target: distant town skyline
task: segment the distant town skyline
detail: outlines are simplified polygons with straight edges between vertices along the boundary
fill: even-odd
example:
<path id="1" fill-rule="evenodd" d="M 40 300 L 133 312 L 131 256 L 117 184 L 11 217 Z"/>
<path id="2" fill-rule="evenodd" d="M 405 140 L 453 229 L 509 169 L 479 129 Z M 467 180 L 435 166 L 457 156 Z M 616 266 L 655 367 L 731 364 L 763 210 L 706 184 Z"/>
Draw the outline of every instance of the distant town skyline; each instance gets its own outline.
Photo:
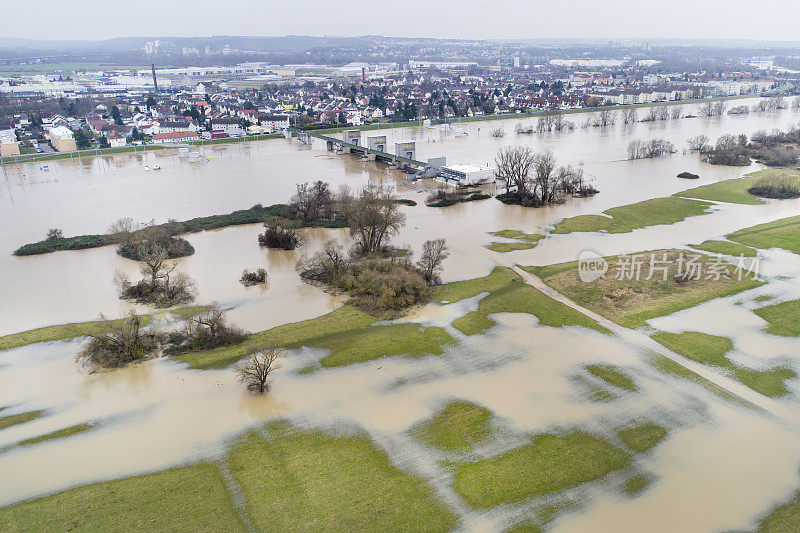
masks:
<path id="1" fill-rule="evenodd" d="M 771 0 L 768 4 L 741 0 L 716 0 L 701 2 L 694 0 L 674 0 L 668 4 L 633 0 L 572 0 L 569 5 L 559 2 L 500 0 L 477 2 L 473 0 L 431 2 L 420 0 L 407 0 L 401 4 L 390 4 L 370 12 L 368 3 L 354 8 L 344 4 L 308 0 L 302 4 L 265 2 L 253 0 L 230 0 L 223 3 L 209 0 L 175 1 L 140 0 L 133 4 L 117 4 L 99 0 L 78 0 L 72 3 L 41 0 L 35 4 L 12 2 L 3 7 L 3 37 L 12 38 L 80 40 L 138 36 L 199 36 L 222 35 L 253 36 L 280 35 L 325 35 L 348 36 L 375 34 L 402 37 L 424 37 L 488 39 L 584 38 L 588 39 L 659 38 L 698 39 L 748 39 L 770 41 L 800 41 L 795 22 L 800 12 L 800 5 L 794 0 Z"/>

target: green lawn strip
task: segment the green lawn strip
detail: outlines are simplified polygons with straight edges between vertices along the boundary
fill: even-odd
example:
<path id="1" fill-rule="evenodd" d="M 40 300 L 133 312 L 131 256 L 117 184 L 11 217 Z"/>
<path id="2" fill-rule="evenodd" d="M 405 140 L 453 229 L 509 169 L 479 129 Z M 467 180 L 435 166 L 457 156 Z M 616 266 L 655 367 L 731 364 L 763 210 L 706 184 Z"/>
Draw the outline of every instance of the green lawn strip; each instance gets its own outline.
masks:
<path id="1" fill-rule="evenodd" d="M 223 479 L 215 466 L 206 462 L 155 473 L 78 487 L 41 498 L 14 504 L 0 509 L 0 530 L 5 532 L 42 531 L 176 531 L 211 532 L 244 530 L 233 507 Z"/>
<path id="2" fill-rule="evenodd" d="M 684 220 L 689 217 L 703 215 L 708 213 L 712 204 L 707 202 L 675 197 L 666 197 L 647 200 L 633 204 L 616 207 L 603 211 L 606 216 L 596 215 L 582 215 L 566 218 L 557 224 L 554 229 L 555 234 L 564 234 L 576 232 L 589 232 L 604 231 L 610 233 L 623 233 L 650 226 L 676 223 Z"/>
<path id="3" fill-rule="evenodd" d="M 42 410 L 32 410 L 34 411 L 29 411 L 12 415 L 7 415 L 0 418 L 0 430 L 2 430 L 19 424 L 23 424 L 34 420 L 41 417 L 45 412 Z"/>
<path id="4" fill-rule="evenodd" d="M 700 244 L 694 245 L 689 245 L 693 248 L 707 252 L 737 257 L 739 256 L 750 257 L 757 257 L 757 251 L 750 247 L 728 241 L 712 240 L 707 240 Z"/>
<path id="5" fill-rule="evenodd" d="M 453 282 L 442 285 L 437 291 L 434 297 L 435 301 L 452 303 L 464 299 L 472 297 L 485 292 L 491 292 L 506 286 L 514 279 L 519 279 L 519 276 L 512 269 L 505 267 L 495 267 L 490 274 L 484 277 Z"/>
<path id="6" fill-rule="evenodd" d="M 485 246 L 488 249 L 495 252 L 504 253 L 515 251 L 530 249 L 534 248 L 536 245 L 536 243 L 528 242 L 515 242 L 511 243 L 507 242 L 493 242 Z"/>
<path id="7" fill-rule="evenodd" d="M 699 385 L 718 397 L 730 402 L 736 404 L 746 407 L 754 407 L 750 403 L 731 393 L 725 389 L 702 377 L 676 362 L 659 354 L 652 354 L 648 359 L 648 363 L 655 369 L 665 374 L 691 381 Z"/>
<path id="8" fill-rule="evenodd" d="M 740 230 L 725 236 L 730 240 L 740 244 L 760 249 L 781 248 L 800 255 L 800 215 L 786 218 Z"/>
<path id="9" fill-rule="evenodd" d="M 283 325 L 264 331 L 252 334 L 245 342 L 231 346 L 216 348 L 211 350 L 182 354 L 174 357 L 178 360 L 189 363 L 189 367 L 197 369 L 224 368 L 236 362 L 261 346 L 271 345 L 289 348 L 302 346 L 304 341 L 326 335 L 354 329 L 364 328 L 374 323 L 377 319 L 351 306 L 346 305 L 322 316 L 316 318 Z"/>
<path id="10" fill-rule="evenodd" d="M 259 531 L 446 531 L 456 527 L 456 518 L 448 508 L 436 500 L 430 489 L 423 480 L 398 470 L 378 448 L 364 435 L 336 437 L 320 432 L 292 432 L 274 424 L 268 439 L 253 432 L 242 437 L 233 445 L 228 458 L 232 474 L 242 489 L 249 514 Z"/>
<path id="11" fill-rule="evenodd" d="M 800 530 L 800 491 L 798 491 L 787 501 L 775 507 L 759 520 L 757 530 L 758 533 L 795 533 Z"/>
<path id="12" fill-rule="evenodd" d="M 617 434 L 621 441 L 630 449 L 637 453 L 643 453 L 651 449 L 663 440 L 668 435 L 668 429 L 651 422 L 644 423 L 617 429 Z"/>
<path id="13" fill-rule="evenodd" d="M 646 475 L 640 474 L 632 477 L 625 482 L 622 486 L 622 490 L 629 496 L 636 496 L 642 492 L 650 485 L 651 481 L 650 477 Z"/>
<path id="14" fill-rule="evenodd" d="M 34 437 L 19 442 L 14 446 L 21 447 L 37 444 L 42 442 L 64 438 L 91 430 L 96 425 L 88 423 L 83 423 L 60 429 L 52 432 Z"/>
<path id="15" fill-rule="evenodd" d="M 796 337 L 800 337 L 800 300 L 792 300 L 759 308 L 753 311 L 758 316 L 769 323 L 765 331 L 770 334 L 782 336 Z"/>
<path id="16" fill-rule="evenodd" d="M 423 422 L 411 430 L 411 434 L 429 446 L 446 450 L 455 451 L 475 444 L 487 438 L 492 434 L 488 424 L 492 417 L 492 413 L 487 409 L 469 402 L 457 400 L 449 403 L 430 419 Z"/>
<path id="17" fill-rule="evenodd" d="M 42 342 L 48 342 L 60 340 L 66 340 L 98 333 L 101 332 L 103 321 L 90 321 L 88 322 L 76 323 L 48 326 L 0 337 L 0 350 L 4 350 Z M 148 325 L 151 319 L 150 315 L 141 315 L 143 325 Z M 123 318 L 112 321 L 118 323 L 127 319 Z"/>
<path id="18" fill-rule="evenodd" d="M 535 288 L 519 280 L 515 280 L 489 294 L 480 301 L 478 309 L 453 321 L 451 325 L 466 335 L 473 335 L 481 333 L 492 327 L 496 323 L 488 316 L 495 313 L 527 313 L 537 317 L 541 325 L 554 327 L 571 326 L 579 326 L 607 333 L 606 329 L 581 313 L 569 307 L 546 296 Z"/>
<path id="19" fill-rule="evenodd" d="M 750 205 L 763 204 L 763 200 L 748 193 L 748 189 L 757 181 L 756 175 L 761 174 L 757 172 L 741 178 L 730 179 L 689 189 L 675 194 L 676 197 L 691 198 L 729 203 Z"/>
<path id="20" fill-rule="evenodd" d="M 399 356 L 418 357 L 429 354 L 442 355 L 444 346 L 457 344 L 456 342 L 443 328 L 431 327 L 424 328 L 417 324 L 390 325 L 372 326 L 325 335 L 303 341 L 305 346 L 330 350 L 332 352 L 320 360 L 322 367 L 336 367 L 363 362 L 384 357 Z M 298 343 L 294 343 L 292 346 L 296 347 Z"/>
<path id="21" fill-rule="evenodd" d="M 577 303 L 621 325 L 632 328 L 647 326 L 647 320 L 684 310 L 713 299 L 733 295 L 765 284 L 765 282 L 756 280 L 752 274 L 745 272 L 740 278 L 733 265 L 723 265 L 730 278 L 707 279 L 708 268 L 720 265 L 714 258 L 683 250 L 657 250 L 638 254 L 642 264 L 640 279 L 618 279 L 618 272 L 623 271 L 622 257 L 607 257 L 608 270 L 603 277 L 590 283 L 583 282 L 578 276 L 578 261 L 541 267 L 522 267 L 527 271 L 539 276 L 550 286 Z M 681 252 L 688 263 L 689 256 L 698 256 L 704 270 L 700 280 L 692 280 L 682 283 L 675 280 Z M 666 252 L 670 269 L 665 280 L 662 273 L 657 272 L 650 280 L 646 280 L 651 252 L 657 261 L 662 261 Z"/>
<path id="22" fill-rule="evenodd" d="M 541 434 L 532 438 L 530 444 L 494 457 L 457 465 L 454 475 L 454 489 L 471 507 L 482 509 L 493 507 L 500 504 L 519 502 L 531 497 L 549 494 L 601 478 L 610 472 L 626 467 L 631 459 L 628 454 L 599 437 L 579 430 L 562 434 Z"/>
<path id="23" fill-rule="evenodd" d="M 203 369 L 226 367 L 263 346 L 274 346 L 292 349 L 307 347 L 326 349 L 332 351 L 319 362 L 324 367 L 334 367 L 366 361 L 386 356 L 402 355 L 416 357 L 428 354 L 438 355 L 443 353 L 443 346 L 455 344 L 455 340 L 441 328 L 435 327 L 424 328 L 416 324 L 372 325 L 377 319 L 351 306 L 345 306 L 318 318 L 283 325 L 251 335 L 245 342 L 235 345 L 197 352 L 192 352 L 176 356 L 178 360 L 189 363 L 190 368 Z"/>
<path id="24" fill-rule="evenodd" d="M 697 332 L 687 332 L 678 334 L 661 332 L 651 336 L 657 341 L 672 350 L 696 362 L 720 368 L 729 372 L 731 376 L 753 390 L 769 397 L 782 397 L 789 393 L 785 381 L 797 377 L 796 373 L 792 368 L 780 366 L 765 370 L 756 370 L 743 367 L 734 363 L 727 358 L 726 354 L 733 349 L 731 339 Z"/>
<path id="25" fill-rule="evenodd" d="M 592 364 L 585 367 L 588 372 L 594 376 L 618 388 L 632 392 L 638 390 L 636 385 L 632 378 L 620 370 L 615 365 L 607 364 Z"/>

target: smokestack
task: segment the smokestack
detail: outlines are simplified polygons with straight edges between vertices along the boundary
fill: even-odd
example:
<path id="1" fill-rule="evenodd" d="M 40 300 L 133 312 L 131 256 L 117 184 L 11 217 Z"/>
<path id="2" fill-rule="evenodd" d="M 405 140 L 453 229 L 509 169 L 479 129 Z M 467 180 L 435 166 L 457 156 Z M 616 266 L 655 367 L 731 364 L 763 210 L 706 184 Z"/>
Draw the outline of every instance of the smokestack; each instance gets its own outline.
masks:
<path id="1" fill-rule="evenodd" d="M 156 74 L 155 68 L 153 63 L 151 63 L 151 68 L 154 86 L 154 93 L 158 93 L 158 88 Z"/>
<path id="2" fill-rule="evenodd" d="M 362 83 L 365 83 L 365 67 L 362 67 Z"/>

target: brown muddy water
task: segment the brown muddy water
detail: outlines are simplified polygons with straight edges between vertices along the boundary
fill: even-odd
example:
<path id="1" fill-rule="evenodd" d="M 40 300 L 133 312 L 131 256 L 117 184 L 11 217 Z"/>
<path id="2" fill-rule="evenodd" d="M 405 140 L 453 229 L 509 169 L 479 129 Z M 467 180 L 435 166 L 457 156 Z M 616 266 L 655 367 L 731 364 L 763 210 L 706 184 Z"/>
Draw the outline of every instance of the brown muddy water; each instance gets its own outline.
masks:
<path id="1" fill-rule="evenodd" d="M 580 426 L 615 439 L 612 428 L 646 418 L 671 428 L 669 438 L 627 470 L 558 495 L 580 503 L 551 525 L 562 531 L 658 530 L 705 531 L 743 528 L 799 487 L 800 428 L 755 410 L 730 403 L 689 382 L 660 374 L 647 365 L 645 354 L 623 340 L 576 328 L 547 328 L 528 315 L 499 315 L 497 326 L 482 336 L 464 337 L 448 324 L 476 306 L 480 296 L 448 306 L 430 305 L 404 320 L 448 327 L 461 343 L 441 356 L 418 359 L 393 358 L 303 375 L 296 372 L 325 354 L 306 349 L 293 352 L 275 378 L 273 391 L 261 398 L 245 393 L 230 369 L 194 372 L 171 360 L 155 360 L 113 372 L 89 374 L 74 364 L 80 341 L 41 344 L 0 352 L 0 404 L 13 406 L 8 412 L 47 409 L 47 417 L 0 432 L 0 449 L 21 440 L 82 422 L 97 422 L 97 429 L 65 439 L 0 453 L 0 505 L 81 484 L 153 470 L 221 454 L 226 441 L 247 428 L 276 417 L 337 432 L 363 427 L 400 467 L 426 477 L 438 496 L 461 516 L 463 529 L 499 531 L 520 522 L 542 499 L 480 512 L 470 509 L 451 489 L 452 474 L 440 466 L 440 456 L 410 438 L 407 431 L 453 397 L 475 402 L 495 412 L 499 436 L 477 452 L 487 456 L 522 444 L 525 434 Z M 124 215 L 140 220 L 183 219 L 287 200 L 296 182 L 319 179 L 357 187 L 372 181 L 394 184 L 401 196 L 419 201 L 417 207 L 402 207 L 409 221 L 395 242 L 418 248 L 426 239 L 445 236 L 451 249 L 444 276 L 447 281 L 484 275 L 496 264 L 544 264 L 573 260 L 587 247 L 608 254 L 684 245 L 722 236 L 736 229 L 798 213 L 799 201 L 771 202 L 758 206 L 717 206 L 713 214 L 617 235 L 577 234 L 550 237 L 534 249 L 501 255 L 484 249 L 492 231 L 509 228 L 537 233 L 566 217 L 674 193 L 686 188 L 739 176 L 758 168 L 709 167 L 691 153 L 647 161 L 620 161 L 631 138 L 665 137 L 682 149 L 690 137 L 783 128 L 800 120 L 800 112 L 787 111 L 731 117 L 689 119 L 542 135 L 516 136 L 514 120 L 462 124 L 469 136 L 458 138 L 435 129 L 407 128 L 363 133 L 417 141 L 418 159 L 443 155 L 452 163 L 489 164 L 500 146 L 519 143 L 553 151 L 563 163 L 583 162 L 600 195 L 545 209 L 524 209 L 489 200 L 440 209 L 422 206 L 426 193 L 407 186 L 403 174 L 374 163 L 283 140 L 205 147 L 208 162 L 191 163 L 170 151 L 68 160 L 9 166 L 0 188 L 0 335 L 50 324 L 94 319 L 99 312 L 118 317 L 128 306 L 117 299 L 111 281 L 117 267 L 135 274 L 137 265 L 116 255 L 111 247 L 22 258 L 10 256 L 17 245 L 41 239 L 49 227 L 61 227 L 67 235 L 100 232 Z M 293 252 L 259 249 L 256 225 L 188 235 L 197 252 L 179 267 L 198 282 L 200 304 L 215 301 L 232 308 L 230 320 L 252 331 L 317 316 L 341 305 L 341 299 L 300 282 L 293 265 L 332 237 L 348 243 L 346 231 L 307 230 L 307 245 Z M 764 253 L 762 273 L 771 281 L 766 286 L 650 322 L 663 331 L 701 331 L 733 338 L 735 361 L 754 367 L 785 363 L 799 370 L 798 340 L 765 335 L 762 321 L 752 313 L 757 295 L 770 294 L 781 300 L 800 299 L 800 257 L 773 250 Z M 641 389 L 610 402 L 593 402 L 575 377 L 593 362 L 611 362 L 627 369 Z M 634 500 L 619 490 L 628 476 L 639 473 L 652 477 L 652 486 Z M 266 267 L 271 278 L 266 286 L 245 288 L 237 282 L 243 268 Z M 800 387 L 790 382 L 791 396 L 780 401 L 796 408 Z M 702 179 L 689 182 L 674 177 L 683 170 L 698 173 Z M 501 140 L 488 135 L 499 124 L 507 131 Z M 143 166 L 157 163 L 163 170 L 144 172 Z M 580 126 L 586 115 L 569 116 Z"/>

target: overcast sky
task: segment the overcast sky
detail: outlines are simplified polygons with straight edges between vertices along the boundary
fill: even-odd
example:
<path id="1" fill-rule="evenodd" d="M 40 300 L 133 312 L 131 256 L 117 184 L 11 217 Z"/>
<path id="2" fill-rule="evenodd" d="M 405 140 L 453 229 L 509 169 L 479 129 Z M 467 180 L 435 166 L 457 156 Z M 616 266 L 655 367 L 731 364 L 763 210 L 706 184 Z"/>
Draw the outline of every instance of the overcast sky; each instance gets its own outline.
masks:
<path id="1" fill-rule="evenodd" d="M 356 35 L 377 34 L 391 36 L 469 38 L 660 38 L 736 38 L 770 40 L 800 40 L 800 0 L 529 0 L 401 0 L 352 2 L 331 0 L 137 0 L 117 2 L 106 0 L 0 0 L 1 36 L 40 39 L 96 39 L 130 36 L 289 35 Z"/>

